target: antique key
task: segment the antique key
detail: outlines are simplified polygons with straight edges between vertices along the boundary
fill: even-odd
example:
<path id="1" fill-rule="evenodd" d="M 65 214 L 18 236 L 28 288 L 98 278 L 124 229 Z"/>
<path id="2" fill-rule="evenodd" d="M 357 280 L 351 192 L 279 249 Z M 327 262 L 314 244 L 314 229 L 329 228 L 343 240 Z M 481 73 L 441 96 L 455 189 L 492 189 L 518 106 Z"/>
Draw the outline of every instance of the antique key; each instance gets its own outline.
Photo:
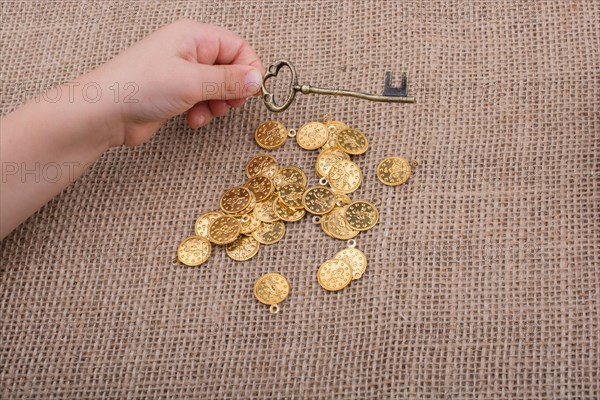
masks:
<path id="1" fill-rule="evenodd" d="M 414 98 L 407 95 L 408 85 L 408 79 L 406 73 L 403 73 L 400 86 L 396 87 L 391 87 L 391 72 L 387 71 L 385 77 L 383 95 L 368 94 L 349 90 L 320 88 L 307 85 L 299 85 L 296 72 L 293 64 L 286 60 L 278 60 L 268 68 L 263 78 L 262 85 L 262 94 L 263 100 L 267 108 L 273 112 L 281 112 L 287 109 L 295 99 L 296 93 L 300 91 L 304 94 L 309 94 L 311 93 L 325 95 L 348 96 L 372 101 L 402 103 L 411 103 L 415 101 Z M 291 79 L 288 94 L 284 103 L 280 105 L 276 103 L 274 94 L 268 91 L 266 87 L 266 81 L 272 77 L 275 77 L 283 66 L 287 66 L 291 72 Z"/>

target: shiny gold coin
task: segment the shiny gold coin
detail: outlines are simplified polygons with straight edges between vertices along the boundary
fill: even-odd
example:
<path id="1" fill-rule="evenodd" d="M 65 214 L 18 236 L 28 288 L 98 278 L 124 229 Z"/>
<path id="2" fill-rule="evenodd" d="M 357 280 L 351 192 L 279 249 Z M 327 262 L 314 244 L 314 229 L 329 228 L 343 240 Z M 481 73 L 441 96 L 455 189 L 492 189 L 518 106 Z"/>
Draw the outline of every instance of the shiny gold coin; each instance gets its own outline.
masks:
<path id="1" fill-rule="evenodd" d="M 353 162 L 349 160 L 340 160 L 333 164 L 329 170 L 328 179 L 330 186 L 337 191 L 345 194 L 354 192 L 360 185 L 362 181 L 362 173 L 359 167 Z"/>
<path id="2" fill-rule="evenodd" d="M 221 211 L 209 211 L 200 215 L 196 221 L 194 227 L 196 236 L 200 236 L 208 239 L 208 229 L 211 223 L 216 219 L 224 215 Z"/>
<path id="3" fill-rule="evenodd" d="M 337 207 L 341 207 L 352 204 L 352 200 L 348 195 L 341 193 L 335 193 L 336 203 L 335 203 Z"/>
<path id="4" fill-rule="evenodd" d="M 220 202 L 220 206 L 222 210 L 226 213 L 231 214 L 237 214 L 241 213 L 247 209 L 251 204 L 254 196 L 248 188 L 242 187 L 235 187 L 227 190 L 221 197 Z"/>
<path id="5" fill-rule="evenodd" d="M 269 177 L 261 175 L 258 175 L 248 179 L 243 186 L 247 188 L 254 194 L 257 202 L 260 202 L 268 199 L 273 192 L 275 188 L 273 183 Z"/>
<path id="6" fill-rule="evenodd" d="M 357 236 L 360 232 L 360 231 L 353 229 L 348 223 L 345 218 L 345 214 L 348 206 L 336 207 L 330 212 L 322 216 L 321 225 L 324 231 L 330 236 L 336 239 L 343 240 L 351 239 Z"/>
<path id="7" fill-rule="evenodd" d="M 263 244 L 273 244 L 279 241 L 284 237 L 285 233 L 285 224 L 281 221 L 277 221 L 273 223 L 262 222 L 260 226 L 257 230 L 252 233 L 252 236 L 259 242 Z"/>
<path id="8" fill-rule="evenodd" d="M 325 289 L 329 291 L 338 291 L 343 289 L 352 281 L 352 268 L 346 261 L 338 259 L 332 259 L 324 262 L 319 268 L 317 274 L 317 278 L 320 285 Z"/>
<path id="9" fill-rule="evenodd" d="M 258 145 L 263 148 L 269 150 L 273 150 L 279 148 L 286 142 L 288 135 L 288 131 L 284 125 L 276 121 L 268 121 L 260 124 L 255 131 L 255 139 Z"/>
<path id="10" fill-rule="evenodd" d="M 211 253 L 211 244 L 206 238 L 199 236 L 190 236 L 182 241 L 178 247 L 177 252 L 177 257 L 178 261 L 188 266 L 197 266 L 207 261 Z"/>
<path id="11" fill-rule="evenodd" d="M 363 252 L 355 248 L 345 248 L 338 252 L 334 257 L 334 259 L 340 259 L 347 262 L 352 268 L 352 273 L 353 279 L 360 279 L 364 273 L 367 267 L 367 258 Z"/>
<path id="12" fill-rule="evenodd" d="M 288 295 L 290 290 L 290 286 L 287 280 L 283 275 L 276 273 L 267 273 L 257 280 L 254 287 L 254 295 L 258 301 L 266 305 L 276 305 L 284 301 Z"/>
<path id="13" fill-rule="evenodd" d="M 343 130 L 349 128 L 345 124 L 339 121 L 331 121 L 325 124 L 327 127 L 330 135 L 329 140 L 318 150 L 322 151 L 326 150 L 330 148 L 337 147 L 337 133 Z"/>
<path id="14" fill-rule="evenodd" d="M 250 259 L 255 256 L 258 252 L 260 247 L 260 243 L 251 236 L 241 235 L 236 239 L 232 242 L 226 245 L 226 254 L 231 258 L 237 261 L 245 261 Z"/>
<path id="15" fill-rule="evenodd" d="M 249 234 L 256 230 L 260 225 L 261 221 L 253 214 L 255 213 L 248 213 L 250 214 L 246 214 L 240 218 L 241 226 L 241 233 L 244 234 Z"/>
<path id="16" fill-rule="evenodd" d="M 411 167 L 409 161 L 401 157 L 386 157 L 378 165 L 376 170 L 378 179 L 384 184 L 390 186 L 397 186 L 406 182 L 409 178 L 411 174 Z"/>
<path id="17" fill-rule="evenodd" d="M 251 178 L 255 176 L 262 175 L 272 178 L 278 170 L 278 164 L 275 158 L 271 156 L 263 154 L 259 154 L 251 159 L 246 166 L 246 173 L 249 178 Z"/>
<path id="18" fill-rule="evenodd" d="M 332 147 L 319 153 L 315 166 L 316 172 L 319 177 L 327 177 L 332 166 L 337 162 L 343 160 L 350 160 L 349 155 L 337 147 Z"/>
<path id="19" fill-rule="evenodd" d="M 361 231 L 365 231 L 375 226 L 379 218 L 379 214 L 375 205 L 367 201 L 361 201 L 356 201 L 349 205 L 345 212 L 344 216 L 349 226 L 353 229 Z"/>
<path id="20" fill-rule="evenodd" d="M 254 209 L 253 214 L 255 218 L 262 222 L 275 222 L 280 219 L 273 209 L 273 205 L 278 199 L 276 195 L 272 195 L 268 200 L 258 203 L 257 204 Z"/>
<path id="21" fill-rule="evenodd" d="M 322 186 L 317 186 L 309 188 L 304 194 L 302 201 L 304 207 L 309 213 L 317 215 L 322 215 L 331 211 L 335 205 L 335 195 L 329 188 Z"/>
<path id="22" fill-rule="evenodd" d="M 299 129 L 297 133 L 296 138 L 298 145 L 304 149 L 309 150 L 315 150 L 321 147 L 326 144 L 329 138 L 329 133 L 327 127 L 323 123 L 319 122 L 310 122 L 305 124 Z"/>
<path id="23" fill-rule="evenodd" d="M 282 220 L 288 222 L 294 222 L 299 220 L 303 218 L 306 213 L 305 209 L 295 209 L 285 206 L 281 201 L 277 200 L 273 202 L 273 210 L 276 215 Z"/>
<path id="24" fill-rule="evenodd" d="M 295 209 L 299 209 L 303 208 L 302 198 L 305 191 L 305 186 L 298 184 L 287 184 L 287 185 L 280 187 L 278 194 L 280 201 L 286 206 Z"/>
<path id="25" fill-rule="evenodd" d="M 336 134 L 336 143 L 341 149 L 349 154 L 355 155 L 359 155 L 365 153 L 368 149 L 368 141 L 366 136 L 361 131 L 354 129 L 349 129 L 342 130 Z"/>
<path id="26" fill-rule="evenodd" d="M 303 171 L 296 167 L 292 166 L 285 166 L 278 170 L 273 178 L 273 182 L 277 188 L 279 188 L 288 184 L 299 184 L 306 187 L 307 182 L 307 178 Z"/>
<path id="27" fill-rule="evenodd" d="M 223 245 L 233 242 L 240 234 L 241 230 L 241 222 L 236 218 L 229 216 L 221 216 L 210 224 L 208 233 L 210 241 L 216 244 Z"/>

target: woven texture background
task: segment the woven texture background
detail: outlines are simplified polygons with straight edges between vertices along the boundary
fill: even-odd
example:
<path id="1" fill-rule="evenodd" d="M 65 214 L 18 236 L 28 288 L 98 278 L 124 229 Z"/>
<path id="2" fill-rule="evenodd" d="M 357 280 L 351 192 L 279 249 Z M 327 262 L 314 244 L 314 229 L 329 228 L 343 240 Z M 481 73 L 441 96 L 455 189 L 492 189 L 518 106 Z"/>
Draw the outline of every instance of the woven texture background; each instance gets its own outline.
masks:
<path id="1" fill-rule="evenodd" d="M 600 397 L 600 225 L 600 4 L 596 1 L 477 2 L 308 1 L 228 2 L 166 1 L 134 2 L 109 0 L 94 2 L 3 2 L 1 47 L 3 115 L 36 93 L 96 67 L 158 27 L 184 17 L 226 26 L 247 38 L 266 64 L 283 57 L 295 62 L 302 83 L 381 92 L 384 70 L 410 71 L 410 92 L 418 101 L 412 105 L 393 105 L 322 96 L 302 96 L 283 114 L 273 115 L 256 99 L 196 132 L 186 127 L 183 117 L 171 119 L 147 145 L 111 150 L 80 179 L 2 242 L 0 286 L 0 391 L 3 398 L 355 398 L 468 399 L 472 398 L 559 399 L 595 399 Z M 308 218 L 289 225 L 284 241 L 264 248 L 250 262 L 234 263 L 218 247 L 205 267 L 189 268 L 171 265 L 178 242 L 193 231 L 193 222 L 202 211 L 218 208 L 218 196 L 226 188 L 243 183 L 245 161 L 259 152 L 252 135 L 258 123 L 275 117 L 291 129 L 328 113 L 367 134 L 372 147 L 366 155 L 354 158 L 366 176 L 354 198 L 381 198 L 381 221 L 376 228 L 358 237 L 358 246 L 367 254 L 369 265 L 364 278 L 338 293 L 327 293 L 316 283 L 316 268 L 345 245 L 327 237 Z M 252 297 L 254 280 L 269 270 L 287 275 L 293 289 L 276 316 Z M 402 155 L 421 164 L 407 185 L 389 189 L 376 180 L 375 165 L 386 155 Z M 313 171 L 316 153 L 303 151 L 292 140 L 272 154 L 283 164 L 299 165 L 316 185 Z"/>

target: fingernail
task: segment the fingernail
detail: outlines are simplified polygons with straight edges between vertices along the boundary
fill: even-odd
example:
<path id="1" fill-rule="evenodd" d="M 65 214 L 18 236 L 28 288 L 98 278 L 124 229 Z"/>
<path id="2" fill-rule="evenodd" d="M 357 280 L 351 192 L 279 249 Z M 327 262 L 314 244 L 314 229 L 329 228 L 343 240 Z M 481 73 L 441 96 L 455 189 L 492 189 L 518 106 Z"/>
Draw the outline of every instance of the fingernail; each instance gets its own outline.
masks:
<path id="1" fill-rule="evenodd" d="M 194 128 L 196 129 L 202 126 L 205 121 L 205 117 L 202 115 L 198 117 L 196 121 L 195 126 Z"/>
<path id="2" fill-rule="evenodd" d="M 262 76 L 259 70 L 253 69 L 245 74 L 245 92 L 249 95 L 253 95 L 259 92 L 262 84 Z"/>

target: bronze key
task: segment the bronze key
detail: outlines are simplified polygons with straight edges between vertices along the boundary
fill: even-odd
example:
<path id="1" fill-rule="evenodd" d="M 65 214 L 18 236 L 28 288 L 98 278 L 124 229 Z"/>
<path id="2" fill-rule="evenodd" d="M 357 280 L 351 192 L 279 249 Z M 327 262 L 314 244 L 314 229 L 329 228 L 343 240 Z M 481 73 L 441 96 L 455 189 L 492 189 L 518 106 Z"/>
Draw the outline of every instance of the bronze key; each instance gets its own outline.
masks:
<path id="1" fill-rule="evenodd" d="M 281 112 L 287 109 L 295 99 L 296 93 L 300 91 L 304 94 L 308 94 L 312 93 L 325 95 L 348 96 L 372 101 L 402 103 L 413 103 L 415 100 L 407 95 L 408 85 L 408 79 L 406 73 L 403 72 L 400 87 L 391 87 L 391 72 L 386 72 L 384 84 L 384 90 L 382 95 L 368 94 L 349 90 L 320 88 L 307 85 L 299 85 L 296 72 L 292 63 L 286 60 L 278 60 L 268 68 L 263 78 L 262 85 L 262 94 L 263 100 L 267 108 L 273 112 Z M 285 65 L 291 70 L 291 80 L 287 98 L 283 104 L 278 105 L 275 100 L 274 94 L 268 91 L 266 87 L 267 80 L 278 75 L 279 70 Z"/>

